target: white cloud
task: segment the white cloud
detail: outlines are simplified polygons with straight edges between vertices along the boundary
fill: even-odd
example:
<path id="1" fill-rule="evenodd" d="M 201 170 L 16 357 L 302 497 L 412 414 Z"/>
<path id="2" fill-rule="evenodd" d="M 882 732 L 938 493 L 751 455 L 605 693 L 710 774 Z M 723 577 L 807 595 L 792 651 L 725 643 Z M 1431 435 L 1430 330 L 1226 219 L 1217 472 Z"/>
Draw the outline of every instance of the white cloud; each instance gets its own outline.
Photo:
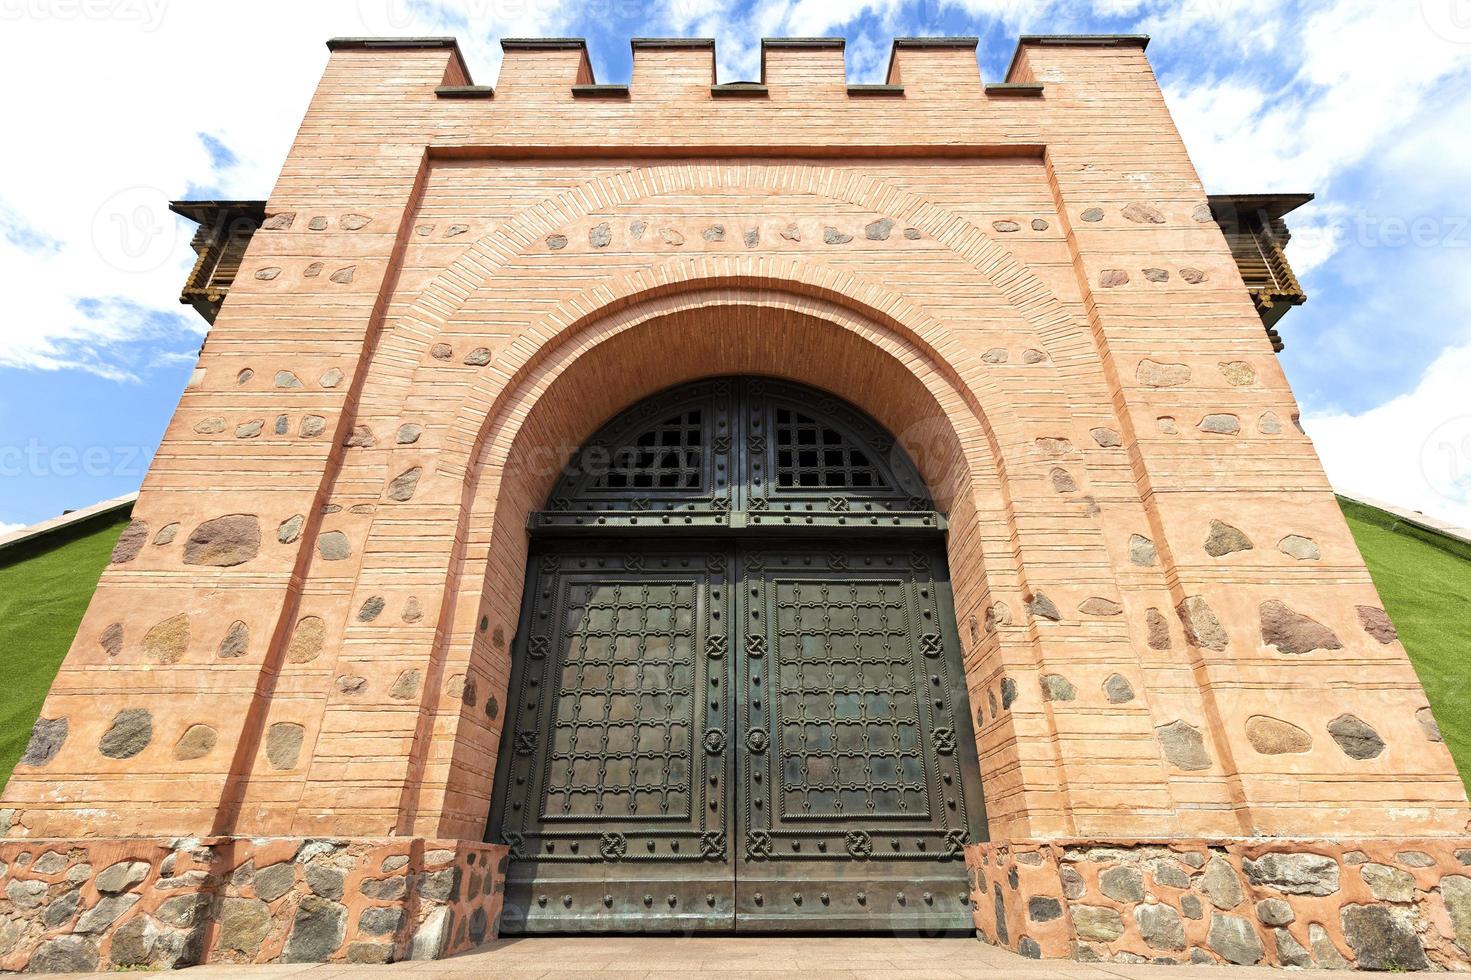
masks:
<path id="1" fill-rule="evenodd" d="M 0 123 L 8 148 L 0 157 L 0 291 L 7 299 L 0 325 L 0 366 L 51 370 L 72 367 L 128 379 L 160 345 L 168 356 L 184 356 L 197 348 L 204 323 L 176 298 L 194 256 L 187 242 L 194 226 L 167 213 L 166 200 L 194 196 L 266 198 L 326 61 L 325 41 L 332 36 L 456 34 L 479 81 L 494 80 L 500 35 L 556 33 L 571 7 L 560 0 L 475 0 L 452 11 L 436 0 L 260 0 L 241 8 L 202 0 L 106 0 L 99 4 L 52 4 L 37 0 L 20 0 L 0 6 L 0 91 Z M 237 158 L 233 164 L 212 154 L 202 133 L 224 145 Z"/>
<path id="2" fill-rule="evenodd" d="M 28 526 L 23 524 L 0 522 L 0 538 Z"/>
<path id="3" fill-rule="evenodd" d="M 1466 384 L 1471 375 L 1471 345 L 1451 348 L 1433 363 L 1414 390 L 1363 413 L 1304 417 L 1304 426 L 1313 440 L 1333 485 L 1341 492 L 1379 498 L 1466 527 L 1471 527 L 1471 400 L 1467 399 Z"/>

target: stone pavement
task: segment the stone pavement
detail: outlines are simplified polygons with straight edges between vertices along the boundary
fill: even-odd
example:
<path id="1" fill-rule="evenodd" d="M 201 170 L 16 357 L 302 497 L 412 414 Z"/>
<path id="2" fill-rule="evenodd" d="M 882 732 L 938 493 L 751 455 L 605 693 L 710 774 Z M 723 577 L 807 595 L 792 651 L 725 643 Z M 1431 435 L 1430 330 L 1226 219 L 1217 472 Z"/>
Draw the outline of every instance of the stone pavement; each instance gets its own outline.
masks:
<path id="1" fill-rule="evenodd" d="M 497 980 L 575 980 L 579 978 L 684 980 L 703 976 L 760 980 L 830 980 L 858 978 L 955 978 L 959 980 L 1039 980 L 1056 976 L 1068 980 L 1197 980 L 1250 980 L 1269 977 L 1281 980 L 1284 971 L 1265 968 L 1125 965 L 1030 960 L 970 938 L 850 937 L 557 937 L 501 940 L 473 952 L 442 960 L 375 966 L 320 964 L 241 966 L 208 965 L 187 969 L 182 980 L 211 980 L 216 977 L 255 980 L 397 977 L 485 977 Z M 1352 977 L 1356 974 L 1344 971 L 1313 971 L 1314 978 Z"/>

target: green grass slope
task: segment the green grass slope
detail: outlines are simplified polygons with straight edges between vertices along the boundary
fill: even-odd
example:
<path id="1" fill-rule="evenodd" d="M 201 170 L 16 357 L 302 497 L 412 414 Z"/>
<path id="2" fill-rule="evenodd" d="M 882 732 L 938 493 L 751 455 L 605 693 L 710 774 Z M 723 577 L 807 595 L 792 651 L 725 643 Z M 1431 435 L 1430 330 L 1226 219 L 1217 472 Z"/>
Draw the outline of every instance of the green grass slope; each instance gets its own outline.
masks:
<path id="1" fill-rule="evenodd" d="M 1377 587 L 1423 683 L 1437 719 L 1464 778 L 1471 787 L 1471 546 L 1417 529 L 1380 510 L 1344 500 L 1340 503 Z M 109 555 L 128 518 L 124 513 L 92 521 L 34 543 L 0 552 L 0 652 L 9 677 L 0 686 L 0 785 L 4 784 L 24 748 L 47 691 L 77 629 Z"/>
<path id="2" fill-rule="evenodd" d="M 0 785 L 4 784 L 25 748 L 47 692 L 75 634 L 116 541 L 129 520 L 125 512 L 103 516 L 33 542 L 0 551 L 0 657 L 6 676 L 0 687 Z"/>
<path id="3" fill-rule="evenodd" d="M 1471 788 L 1471 545 L 1419 529 L 1379 509 L 1340 499 L 1340 504 L 1385 606 L 1419 675 L 1448 746 L 1467 785 Z"/>

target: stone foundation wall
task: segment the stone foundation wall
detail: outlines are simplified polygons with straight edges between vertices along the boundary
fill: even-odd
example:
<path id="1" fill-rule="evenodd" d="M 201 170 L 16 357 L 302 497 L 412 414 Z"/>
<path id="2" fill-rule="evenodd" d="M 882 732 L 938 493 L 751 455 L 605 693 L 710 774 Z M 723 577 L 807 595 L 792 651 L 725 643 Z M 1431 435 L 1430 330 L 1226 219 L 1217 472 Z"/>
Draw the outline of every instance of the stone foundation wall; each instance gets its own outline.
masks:
<path id="1" fill-rule="evenodd" d="M 41 840 L 15 841 L 0 844 L 0 971 L 73 972 L 127 968 L 172 968 L 207 962 L 247 963 L 318 962 L 384 963 L 404 959 L 432 959 L 471 948 L 495 936 L 503 895 L 505 847 L 471 842 L 422 839 L 195 838 L 172 840 L 147 839 Z"/>
<path id="2" fill-rule="evenodd" d="M 989 843 L 967 847 L 978 936 L 1033 958 L 1072 958 L 1088 962 L 1232 964 L 1379 970 L 1471 969 L 1471 840 L 1423 839 L 1333 841 L 1261 840 L 1139 842 L 1075 841 Z"/>

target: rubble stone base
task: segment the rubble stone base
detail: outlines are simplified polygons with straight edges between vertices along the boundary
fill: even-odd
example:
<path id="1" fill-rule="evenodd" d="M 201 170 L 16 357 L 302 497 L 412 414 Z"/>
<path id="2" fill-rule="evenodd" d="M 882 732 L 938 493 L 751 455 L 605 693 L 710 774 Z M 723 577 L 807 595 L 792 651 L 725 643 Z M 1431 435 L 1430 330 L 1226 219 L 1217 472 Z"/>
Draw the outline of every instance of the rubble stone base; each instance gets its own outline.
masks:
<path id="1" fill-rule="evenodd" d="M 1070 958 L 1088 962 L 1229 964 L 1379 970 L 1471 969 L 1471 840 L 1437 839 L 1322 840 L 1274 839 L 1135 841 L 1082 840 L 990 842 L 966 848 L 979 937 L 1033 958 Z"/>
<path id="2" fill-rule="evenodd" d="M 241 963 L 314 962 L 384 963 L 404 959 L 433 959 L 465 950 L 495 938 L 503 895 L 506 847 L 474 842 L 417 838 L 331 839 L 217 837 L 177 839 L 16 840 L 0 843 L 0 971 L 73 972 L 127 968 L 172 968 L 207 962 Z"/>

